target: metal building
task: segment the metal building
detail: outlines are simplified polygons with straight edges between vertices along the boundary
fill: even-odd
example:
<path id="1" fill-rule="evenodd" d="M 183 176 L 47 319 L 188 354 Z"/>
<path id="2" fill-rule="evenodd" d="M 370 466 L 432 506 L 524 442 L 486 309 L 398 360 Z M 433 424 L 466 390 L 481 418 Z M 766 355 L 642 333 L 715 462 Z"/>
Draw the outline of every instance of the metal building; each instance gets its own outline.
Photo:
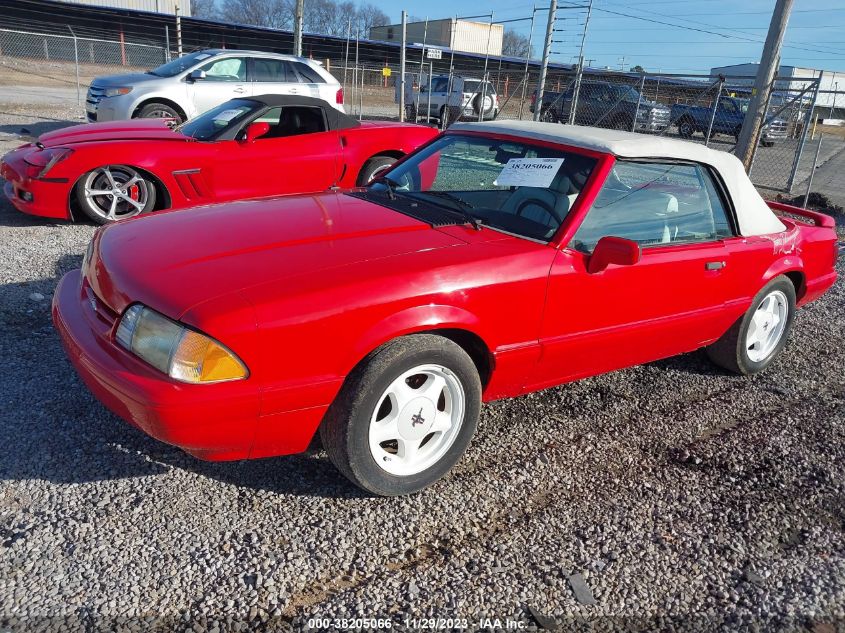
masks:
<path id="1" fill-rule="evenodd" d="M 821 77 L 818 97 L 816 103 L 816 108 L 831 108 L 835 105 L 837 112 L 845 105 L 841 92 L 845 91 L 845 72 L 780 65 L 777 75 L 780 79 L 775 82 L 775 89 L 792 92 L 800 92 L 806 85 L 806 80 Z M 752 86 L 759 67 L 759 63 L 745 63 L 711 68 L 710 75 L 714 78 L 721 74 L 730 77 L 747 77 L 746 79 L 730 78 L 730 84 L 740 86 Z M 836 97 L 835 92 L 841 93 Z M 838 99 L 834 105 L 834 98 Z"/>
<path id="2" fill-rule="evenodd" d="M 495 56 L 501 55 L 502 51 L 504 30 L 502 25 L 448 18 L 439 20 L 431 20 L 427 22 L 411 22 L 407 24 L 407 42 L 430 45 L 434 47 L 445 47 L 458 51 Z M 371 40 L 384 41 L 401 41 L 401 24 L 372 27 L 369 34 Z"/>
<path id="3" fill-rule="evenodd" d="M 191 14 L 190 0 L 74 0 L 70 3 L 85 5 L 103 7 L 135 10 L 174 15 L 178 6 L 179 12 L 182 16 L 189 17 Z"/>

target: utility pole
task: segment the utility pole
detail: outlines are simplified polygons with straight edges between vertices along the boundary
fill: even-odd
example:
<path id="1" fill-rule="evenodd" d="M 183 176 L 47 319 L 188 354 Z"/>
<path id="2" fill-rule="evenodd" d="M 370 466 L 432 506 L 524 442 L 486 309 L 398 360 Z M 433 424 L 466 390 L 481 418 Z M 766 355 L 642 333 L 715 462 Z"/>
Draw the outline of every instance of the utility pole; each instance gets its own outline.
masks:
<path id="1" fill-rule="evenodd" d="M 551 0 L 549 8 L 548 21 L 540 72 L 538 83 L 537 97 L 535 107 L 533 121 L 539 121 L 541 116 L 544 87 L 550 55 L 550 50 L 552 42 L 553 28 L 555 23 L 557 6 L 557 0 Z"/>
<path id="2" fill-rule="evenodd" d="M 304 13 L 304 0 L 296 0 L 294 18 L 294 55 L 300 57 L 302 56 L 302 37 Z"/>
<path id="3" fill-rule="evenodd" d="M 401 39 L 400 62 L 400 72 L 399 85 L 400 91 L 399 118 L 400 122 L 405 122 L 405 81 L 406 61 L 407 27 L 407 13 L 403 10 L 401 14 Z"/>
<path id="4" fill-rule="evenodd" d="M 735 153 L 742 162 L 746 170 L 749 171 L 765 118 L 766 108 L 777 72 L 781 49 L 792 5 L 794 0 L 777 0 L 764 46 L 761 60 L 754 84 L 747 114 L 744 120 L 736 147 Z"/>
<path id="5" fill-rule="evenodd" d="M 580 46 L 577 71 L 570 110 L 568 124 L 575 124 L 576 109 L 578 101 L 584 65 L 584 59 L 583 55 L 587 31 L 591 15 L 593 0 L 589 0 L 588 10 L 582 34 L 582 38 Z"/>

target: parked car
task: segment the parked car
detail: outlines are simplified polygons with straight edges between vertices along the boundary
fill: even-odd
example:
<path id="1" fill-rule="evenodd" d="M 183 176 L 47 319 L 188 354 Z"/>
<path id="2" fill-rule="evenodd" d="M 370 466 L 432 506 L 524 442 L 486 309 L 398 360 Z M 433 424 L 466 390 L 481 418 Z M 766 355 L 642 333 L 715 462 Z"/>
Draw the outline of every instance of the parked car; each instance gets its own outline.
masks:
<path id="1" fill-rule="evenodd" d="M 323 99 L 343 113 L 343 89 L 339 82 L 316 61 L 289 55 L 239 50 L 208 49 L 177 58 L 146 73 L 111 75 L 94 79 L 87 93 L 86 112 L 90 122 L 114 121 L 138 118 L 171 118 L 179 122 L 192 118 L 234 98 L 266 94 L 297 95 Z"/>
<path id="2" fill-rule="evenodd" d="M 412 102 L 406 105 L 409 109 L 409 118 L 415 120 L 417 115 L 426 118 L 436 118 L 442 122 L 445 116 L 451 122 L 464 118 L 470 120 L 478 120 L 480 114 L 483 120 L 495 119 L 499 112 L 498 96 L 492 83 L 478 78 L 443 75 L 436 75 L 431 77 L 431 91 L 429 92 L 427 83 L 423 82 L 416 92 L 412 92 Z"/>
<path id="3" fill-rule="evenodd" d="M 313 192 L 366 184 L 379 171 L 438 134 L 431 127 L 383 121 L 358 122 L 319 99 L 298 96 L 268 95 L 231 100 L 175 128 L 160 120 L 83 124 L 51 132 L 5 155 L 0 162 L 0 174 L 6 179 L 5 194 L 17 209 L 28 214 L 61 219 L 89 218 L 99 224 L 153 211 L 271 195 Z"/>
<path id="4" fill-rule="evenodd" d="M 690 138 L 695 134 L 699 132 L 706 135 L 712 118 L 712 133 L 724 134 L 732 136 L 738 139 L 740 131 L 748 109 L 749 100 L 727 96 L 723 96 L 718 100 L 714 114 L 712 106 L 700 106 L 681 104 L 671 105 L 671 119 L 678 128 L 679 135 L 685 138 Z M 772 146 L 777 141 L 781 141 L 787 138 L 788 126 L 786 121 L 778 118 L 771 118 L 766 121 L 762 131 L 761 143 L 765 146 Z"/>
<path id="5" fill-rule="evenodd" d="M 716 364 L 744 375 L 768 368 L 785 346 L 797 308 L 820 297 L 836 280 L 837 237 L 832 217 L 763 201 L 735 156 L 683 141 L 617 131 L 521 121 L 458 124 L 387 171 L 367 188 L 206 207 L 127 220 L 97 230 L 79 269 L 65 275 L 54 294 L 53 318 L 69 357 L 86 384 L 108 408 L 148 434 L 206 460 L 256 458 L 304 451 L 318 429 L 331 461 L 355 484 L 376 495 L 417 492 L 442 476 L 460 459 L 476 429 L 481 402 L 512 396 L 705 347 Z"/>
<path id="6" fill-rule="evenodd" d="M 660 132 L 668 126 L 670 118 L 670 111 L 668 107 L 645 98 L 634 88 L 630 86 L 598 81 L 582 81 L 579 91 L 575 116 L 575 123 L 579 125 L 607 127 L 620 130 L 650 132 Z M 541 120 L 551 122 L 568 122 L 573 100 L 574 81 L 562 92 L 544 91 Z M 532 97 L 530 109 L 533 113 L 536 100 L 536 92 Z"/>

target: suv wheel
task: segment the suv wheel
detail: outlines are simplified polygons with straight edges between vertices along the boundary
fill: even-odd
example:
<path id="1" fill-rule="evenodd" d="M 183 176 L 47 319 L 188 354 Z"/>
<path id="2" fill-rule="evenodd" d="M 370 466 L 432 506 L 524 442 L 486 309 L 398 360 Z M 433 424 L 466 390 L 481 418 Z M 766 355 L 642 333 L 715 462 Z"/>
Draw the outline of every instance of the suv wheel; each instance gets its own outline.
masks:
<path id="1" fill-rule="evenodd" d="M 161 103 L 150 103 L 143 107 L 134 118 L 155 118 L 174 119 L 177 124 L 181 124 L 183 120 L 182 116 L 171 106 Z"/>

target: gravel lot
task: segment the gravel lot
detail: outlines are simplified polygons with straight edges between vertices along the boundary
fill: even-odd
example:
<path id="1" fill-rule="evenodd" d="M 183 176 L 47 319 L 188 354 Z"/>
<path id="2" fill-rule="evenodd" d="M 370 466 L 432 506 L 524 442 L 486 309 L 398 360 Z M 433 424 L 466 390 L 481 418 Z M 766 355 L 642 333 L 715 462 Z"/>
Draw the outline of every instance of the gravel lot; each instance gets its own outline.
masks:
<path id="1" fill-rule="evenodd" d="M 804 630 L 822 633 L 845 630 L 845 297 L 841 281 L 825 298 L 799 312 L 786 354 L 768 371 L 751 379 L 725 375 L 698 352 L 483 407 L 478 436 L 454 472 L 429 490 L 410 498 L 374 499 L 363 496 L 335 472 L 323 453 L 239 463 L 204 464 L 145 436 L 106 411 L 77 379 L 50 324 L 49 303 L 59 275 L 77 266 L 94 227 L 43 221 L 18 214 L 0 202 L 0 355 L 8 364 L 0 389 L 0 544 L 0 627 L 16 630 L 188 630 L 283 629 L 307 627 L 309 618 L 389 618 L 406 628 L 406 617 L 462 618 L 470 630 L 489 628 L 483 618 L 512 618 L 525 625 L 572 630 Z M 73 119 L 73 110 L 51 109 L 39 121 L 0 103 L 0 133 L 22 126 L 37 132 Z M 16 143 L 0 134 L 0 152 Z"/>

